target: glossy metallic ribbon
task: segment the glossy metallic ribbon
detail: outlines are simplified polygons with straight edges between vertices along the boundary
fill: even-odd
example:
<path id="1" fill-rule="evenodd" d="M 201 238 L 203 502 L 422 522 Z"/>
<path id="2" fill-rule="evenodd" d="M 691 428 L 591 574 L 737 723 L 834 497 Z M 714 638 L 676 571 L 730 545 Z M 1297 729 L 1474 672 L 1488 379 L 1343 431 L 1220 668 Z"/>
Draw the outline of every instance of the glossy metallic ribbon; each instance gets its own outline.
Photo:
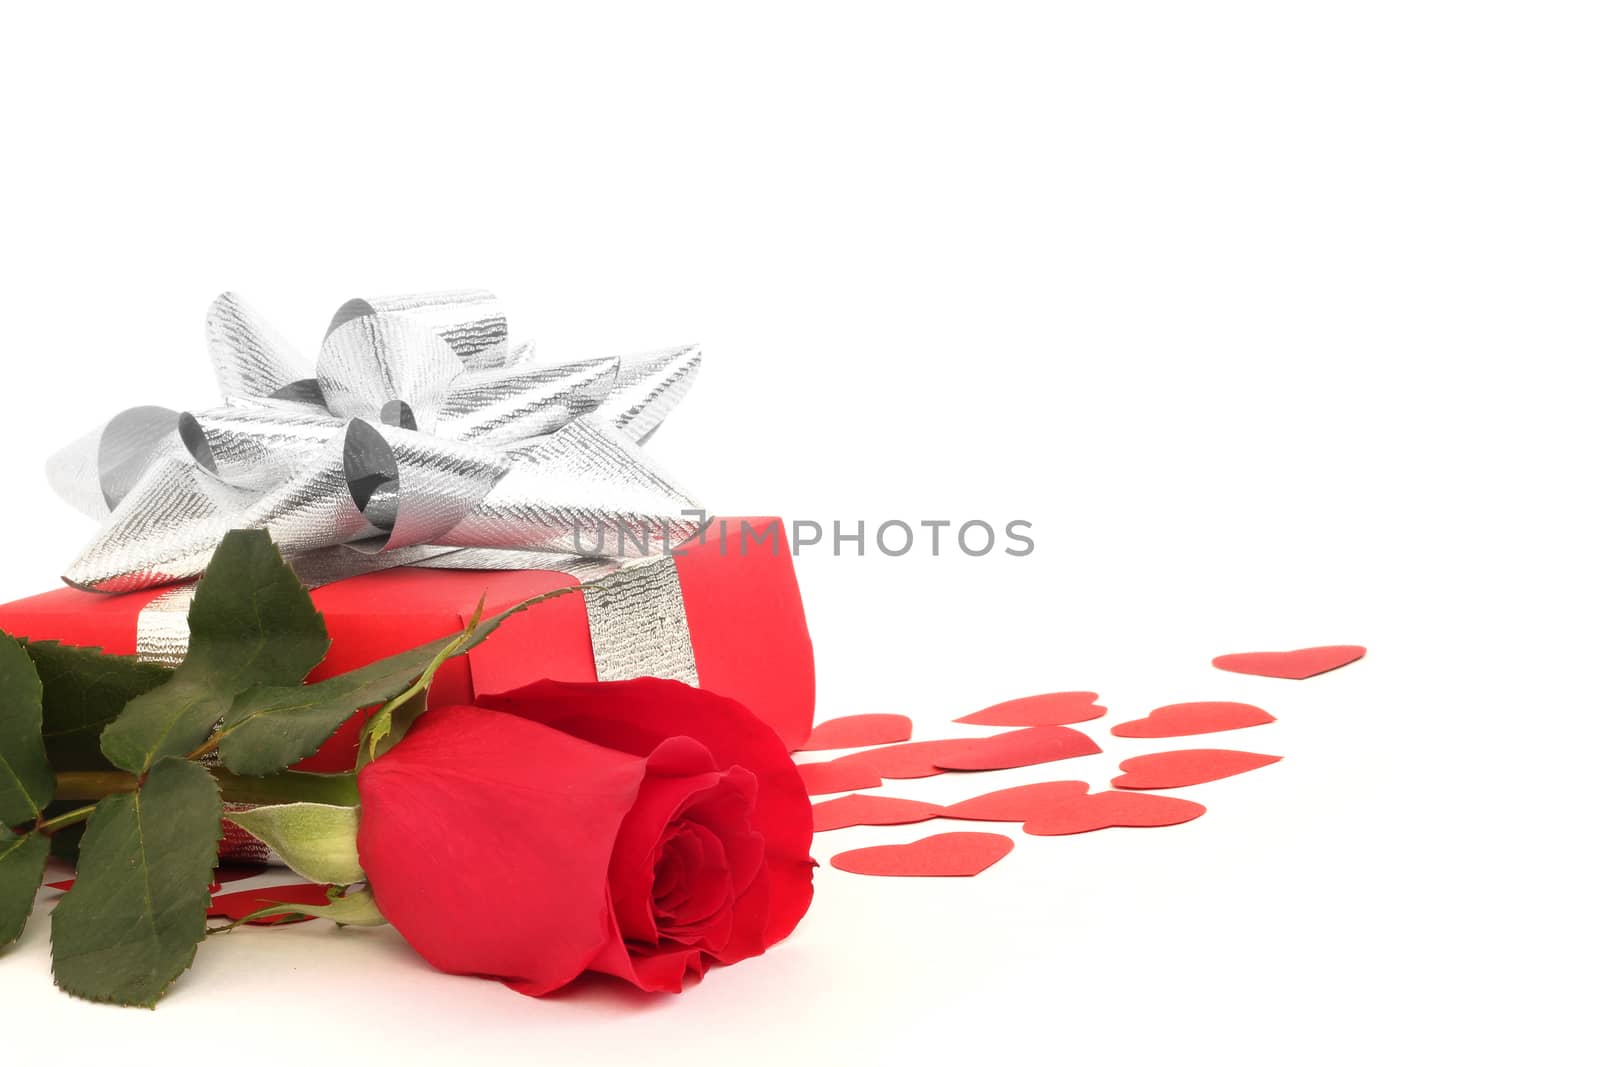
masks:
<path id="1" fill-rule="evenodd" d="M 283 338 L 232 293 L 216 298 L 207 317 L 207 342 L 224 400 L 220 407 L 192 413 L 153 407 L 132 407 L 49 459 L 47 475 L 62 497 L 105 523 L 63 578 L 75 587 L 112 594 L 183 581 L 200 574 L 225 531 L 265 527 L 308 586 L 399 565 L 483 569 L 550 569 L 586 580 L 616 572 L 616 579 L 585 597 L 597 674 L 602 681 L 650 674 L 695 683 L 697 674 L 674 560 L 666 552 L 698 531 L 697 505 L 640 448 L 692 383 L 700 362 L 695 347 L 547 366 L 533 364 L 531 344 L 510 345 L 504 316 L 492 294 L 472 290 L 349 301 L 333 316 L 312 376 Z M 152 601 L 139 615 L 137 641 L 140 657 L 173 664 L 188 650 L 187 609 L 193 586 L 179 586 Z"/>
<path id="2" fill-rule="evenodd" d="M 504 315 L 493 295 L 472 290 L 348 302 L 334 315 L 312 374 L 272 328 L 232 293 L 217 298 L 207 316 L 207 342 L 224 400 L 216 409 L 181 413 L 158 407 L 131 408 L 48 460 L 47 472 L 58 493 L 105 523 L 95 539 L 63 576 L 73 586 L 100 592 L 125 592 L 195 577 L 229 528 L 265 528 L 296 566 L 325 580 L 404 563 L 454 565 L 439 557 L 463 548 L 501 550 L 514 566 L 518 553 L 621 557 L 659 556 L 697 531 L 696 502 L 639 449 L 693 382 L 700 356 L 692 346 L 635 356 L 542 366 L 533 363 L 531 345 L 509 343 Z"/>

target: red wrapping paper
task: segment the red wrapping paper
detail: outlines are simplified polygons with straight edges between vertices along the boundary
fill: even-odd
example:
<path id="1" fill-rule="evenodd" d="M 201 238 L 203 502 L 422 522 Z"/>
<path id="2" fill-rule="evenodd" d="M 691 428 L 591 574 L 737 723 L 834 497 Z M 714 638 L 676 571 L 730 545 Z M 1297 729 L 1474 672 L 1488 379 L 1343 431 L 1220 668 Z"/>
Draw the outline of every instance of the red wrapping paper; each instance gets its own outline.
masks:
<path id="1" fill-rule="evenodd" d="M 714 533 L 681 549 L 676 561 L 700 687 L 743 703 L 777 732 L 791 751 L 805 742 L 811 730 L 814 707 L 814 670 L 811 645 L 782 521 L 772 518 L 726 520 L 730 534 L 725 544 Z M 336 582 L 311 591 L 312 599 L 325 618 L 332 648 L 309 681 L 341 673 L 463 629 L 482 595 L 489 615 L 535 595 L 575 584 L 573 576 L 557 571 L 479 571 L 397 568 Z M 435 677 L 429 704 L 441 706 L 521 688 L 536 680 L 595 681 L 596 673 L 583 594 L 577 593 L 536 605 L 508 619 L 493 637 L 462 657 L 447 662 Z M 137 615 L 162 589 L 111 596 L 64 588 L 0 606 L 0 628 L 16 636 L 98 647 L 115 654 L 135 653 Z M 352 768 L 363 714 L 346 723 L 316 755 L 298 765 L 299 769 L 329 772 Z M 737 532 L 743 520 L 761 535 L 775 525 L 776 538 L 762 543 L 752 536 L 743 552 Z"/>

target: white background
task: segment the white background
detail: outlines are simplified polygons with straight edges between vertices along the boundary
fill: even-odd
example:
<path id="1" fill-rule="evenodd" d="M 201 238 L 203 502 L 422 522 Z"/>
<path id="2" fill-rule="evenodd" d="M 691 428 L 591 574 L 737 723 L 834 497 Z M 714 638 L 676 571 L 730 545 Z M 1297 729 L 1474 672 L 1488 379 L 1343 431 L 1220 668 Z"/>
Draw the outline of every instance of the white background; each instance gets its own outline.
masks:
<path id="1" fill-rule="evenodd" d="M 1600 247 L 1596 24 L 1587 4 L 1346 4 L 860 5 L 537 8 L 525 5 L 11 5 L 0 33 L 0 309 L 5 598 L 44 590 L 92 531 L 45 488 L 43 455 L 128 403 L 199 407 L 213 401 L 200 323 L 214 293 L 236 288 L 309 349 L 345 297 L 463 286 L 491 287 L 551 360 L 700 341 L 705 371 L 651 447 L 717 511 L 838 520 L 1031 519 L 1039 548 L 1029 558 L 802 554 L 798 565 L 818 654 L 819 716 L 902 710 L 931 738 L 975 707 L 1042 689 L 1097 689 L 1118 722 L 1174 700 L 1235 699 L 1264 704 L 1281 722 L 1207 742 L 1284 754 L 1282 764 L 1183 792 L 1212 809 L 1187 827 L 1033 839 L 976 880 L 867 879 L 827 868 L 833 852 L 951 827 L 856 829 L 820 836 L 817 904 L 792 940 L 675 998 L 649 999 L 604 986 L 541 1002 L 429 970 L 394 936 L 308 926 L 215 938 L 156 1013 L 82 1005 L 52 990 L 44 921 L 0 960 L 6 1061 L 331 1062 L 365 1052 L 381 1063 L 1057 1062 L 1106 1063 L 1580 1062 L 1594 1056 L 1594 620 L 1595 299 Z M 1362 664 L 1304 683 L 1229 676 L 1207 666 L 1221 652 L 1352 642 L 1372 647 Z M 948 799 L 1048 776 L 1108 780 L 1118 759 L 1161 742 L 1115 742 L 1104 756 L 1063 766 L 894 785 L 895 794 Z"/>

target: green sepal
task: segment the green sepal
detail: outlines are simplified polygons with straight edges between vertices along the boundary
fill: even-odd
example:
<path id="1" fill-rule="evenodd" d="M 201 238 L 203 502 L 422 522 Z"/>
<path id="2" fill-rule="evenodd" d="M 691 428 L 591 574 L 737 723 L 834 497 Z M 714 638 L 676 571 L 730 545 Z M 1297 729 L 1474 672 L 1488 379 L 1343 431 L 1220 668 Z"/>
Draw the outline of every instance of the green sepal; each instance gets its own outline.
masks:
<path id="1" fill-rule="evenodd" d="M 24 648 L 33 661 L 43 688 L 43 738 L 51 766 L 57 771 L 110 769 L 100 747 L 100 733 L 119 715 L 130 700 L 163 684 L 171 677 L 172 668 L 126 656 L 104 654 L 99 648 L 74 646 L 53 641 L 25 641 Z"/>
<path id="2" fill-rule="evenodd" d="M 210 882 L 221 834 L 222 805 L 216 784 L 201 764 L 169 758 L 156 763 L 137 792 L 110 796 L 99 802 L 82 839 L 76 882 L 57 905 L 52 917 L 52 952 L 55 983 L 67 993 L 92 1001 L 151 1007 L 192 963 L 198 943 L 205 937 Z"/>
<path id="3" fill-rule="evenodd" d="M 213 928 L 210 933 L 226 932 L 240 925 L 278 916 L 311 917 L 329 919 L 341 925 L 360 926 L 373 926 L 388 925 L 388 920 L 383 917 L 370 890 L 363 889 L 331 896 L 327 905 L 310 905 L 301 903 L 271 905 L 224 926 Z M 261 895 L 268 895 L 271 890 L 263 890 Z"/>
<path id="4" fill-rule="evenodd" d="M 19 937 L 31 912 L 50 852 L 48 837 L 34 833 L 18 836 L 0 826 L 0 948 L 7 946 Z"/>
<path id="5" fill-rule="evenodd" d="M 357 850 L 358 808 L 312 803 L 292 803 L 253 808 L 247 811 L 228 813 L 227 819 L 273 849 L 291 869 L 313 882 L 345 886 L 364 880 Z"/>
<path id="6" fill-rule="evenodd" d="M 121 715 L 101 733 L 101 750 L 115 766 L 134 773 L 144 773 L 164 757 L 186 755 L 202 745 L 238 693 L 257 685 L 294 685 L 325 656 L 329 643 L 324 622 L 301 583 L 263 530 L 234 530 L 225 535 L 197 589 L 189 614 L 189 647 L 184 659 L 166 683 L 129 701 Z"/>
<path id="7" fill-rule="evenodd" d="M 427 693 L 421 693 L 392 708 L 388 731 L 374 739 L 370 748 L 362 751 L 370 751 L 371 755 L 365 762 L 369 762 L 390 750 L 404 738 L 410 729 L 427 710 Z M 361 756 L 358 752 L 358 763 Z"/>
<path id="8" fill-rule="evenodd" d="M 45 750 L 42 732 L 42 686 L 33 662 L 17 640 L 0 631 L 0 828 L 34 822 L 54 797 L 55 777 Z"/>
<path id="9" fill-rule="evenodd" d="M 436 651 L 416 681 L 409 687 L 397 693 L 364 724 L 358 743 L 357 768 L 362 768 L 377 755 L 384 740 L 389 739 L 385 749 L 398 741 L 404 731 L 426 707 L 427 694 L 434 675 L 447 659 L 470 650 L 489 636 L 505 618 L 524 608 L 527 604 L 519 604 L 488 620 L 481 620 L 484 602 L 481 596 L 473 614 L 465 628 Z M 397 709 L 410 709 L 409 717 L 403 720 L 399 733 L 390 736 L 396 728 L 396 713 Z"/>
<path id="10" fill-rule="evenodd" d="M 395 696 L 367 721 L 362 730 L 357 756 L 358 769 L 389 750 L 402 739 L 409 728 L 426 710 L 427 689 L 436 670 L 447 658 L 469 652 L 491 636 L 506 619 L 537 604 L 583 590 L 604 585 L 614 577 L 609 575 L 592 583 L 556 589 L 525 600 L 487 619 L 482 619 L 483 603 L 482 598 L 466 627 L 451 643 L 440 650 L 415 684 Z"/>

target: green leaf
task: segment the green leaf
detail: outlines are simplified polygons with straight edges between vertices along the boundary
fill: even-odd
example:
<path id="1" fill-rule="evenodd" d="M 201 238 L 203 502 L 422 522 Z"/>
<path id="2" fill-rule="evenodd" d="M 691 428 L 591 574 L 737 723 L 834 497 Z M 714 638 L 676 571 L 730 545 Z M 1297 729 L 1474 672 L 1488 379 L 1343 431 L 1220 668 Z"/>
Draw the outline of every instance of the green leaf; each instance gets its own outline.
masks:
<path id="1" fill-rule="evenodd" d="M 223 763 L 235 773 L 247 775 L 272 775 L 315 753 L 342 723 L 362 708 L 389 700 L 407 689 L 426 672 L 435 659 L 463 639 L 459 633 L 310 685 L 256 687 L 237 696 L 224 716 L 221 731 L 220 753 Z"/>
<path id="2" fill-rule="evenodd" d="M 313 803 L 291 803 L 260 807 L 228 814 L 228 819 L 274 850 L 289 867 L 310 881 L 345 886 L 365 879 L 357 853 L 357 808 Z"/>
<path id="3" fill-rule="evenodd" d="M 101 749 L 115 766 L 138 774 L 149 770 L 160 758 L 190 753 L 204 742 L 237 694 L 257 685 L 293 685 L 323 658 L 329 643 L 324 623 L 306 591 L 263 530 L 236 530 L 227 534 L 211 560 L 189 612 L 190 641 L 187 655 L 165 684 L 131 700 L 122 713 L 101 735 Z"/>
<path id="4" fill-rule="evenodd" d="M 375 758 L 387 752 L 402 740 L 414 724 L 427 710 L 427 694 L 419 694 L 395 706 L 392 711 L 392 718 L 389 731 L 375 739 L 371 748 L 371 758 Z M 358 751 L 358 763 L 362 753 Z"/>
<path id="5" fill-rule="evenodd" d="M 50 851 L 48 838 L 40 834 L 15 835 L 0 826 L 0 948 L 9 945 L 20 936 L 33 905 Z"/>
<path id="6" fill-rule="evenodd" d="M 415 684 L 392 697 L 363 727 L 358 749 L 358 768 L 363 767 L 374 758 L 393 747 L 426 709 L 426 693 L 433 675 L 446 659 L 472 650 L 493 634 L 506 619 L 536 604 L 605 583 L 609 576 L 593 583 L 554 590 L 523 601 L 487 619 L 482 619 L 483 602 L 481 598 L 466 628 L 436 653 Z M 432 646 L 424 646 L 421 652 Z"/>
<path id="7" fill-rule="evenodd" d="M 35 821 L 54 797 L 55 777 L 45 750 L 42 734 L 42 686 L 32 661 L 19 643 L 8 635 L 0 633 L 0 827 L 14 826 Z"/>
<path id="8" fill-rule="evenodd" d="M 308 802 L 353 807 L 360 803 L 356 772 L 350 771 L 325 774 L 312 772 L 287 771 L 271 776 L 240 776 L 216 766 L 211 766 L 211 775 L 218 783 L 225 801 L 242 804 L 271 805 L 289 802 Z"/>
<path id="9" fill-rule="evenodd" d="M 272 775 L 315 753 L 340 725 L 360 709 L 406 696 L 395 708 L 384 706 L 378 714 L 380 740 L 393 725 L 396 708 L 416 709 L 399 720 L 407 726 L 424 705 L 416 696 L 425 692 L 434 674 L 447 659 L 471 650 L 492 634 L 505 619 L 528 606 L 521 603 L 487 620 L 481 620 L 482 600 L 463 631 L 307 686 L 261 686 L 238 695 L 224 717 L 220 732 L 220 752 L 224 765 L 237 774 Z M 369 724 L 363 735 L 364 744 L 375 728 Z"/>
<path id="10" fill-rule="evenodd" d="M 202 765 L 171 758 L 156 763 L 139 792 L 112 796 L 99 802 L 81 843 L 77 880 L 55 908 L 51 927 L 55 982 L 66 992 L 88 1000 L 151 1007 L 193 961 L 197 945 L 205 936 L 210 881 L 221 833 L 221 800 L 215 783 Z"/>
<path id="11" fill-rule="evenodd" d="M 27 641 L 23 646 L 33 661 L 43 687 L 43 730 L 45 749 L 55 770 L 100 770 L 112 767 L 100 750 L 100 733 L 121 713 L 128 701 L 168 681 L 173 671 L 168 666 L 140 661 L 133 657 L 106 654 L 95 648 L 74 646 L 52 641 Z"/>

